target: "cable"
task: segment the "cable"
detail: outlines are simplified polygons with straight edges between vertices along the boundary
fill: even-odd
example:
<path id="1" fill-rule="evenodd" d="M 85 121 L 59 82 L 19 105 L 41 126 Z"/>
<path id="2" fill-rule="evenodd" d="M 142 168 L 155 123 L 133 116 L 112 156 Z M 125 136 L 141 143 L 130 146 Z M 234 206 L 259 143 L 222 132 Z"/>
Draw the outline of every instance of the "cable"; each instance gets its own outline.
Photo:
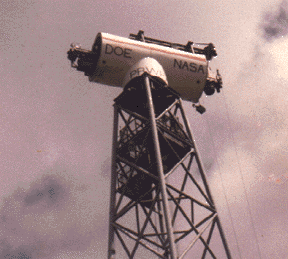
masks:
<path id="1" fill-rule="evenodd" d="M 229 128 L 232 138 L 234 148 L 236 153 L 236 157 L 238 165 L 240 172 L 242 183 L 244 190 L 245 197 L 248 205 L 248 212 L 251 219 L 252 227 L 254 236 L 255 236 L 257 247 L 259 258 L 262 258 L 261 255 L 258 239 L 256 234 L 255 227 L 252 215 L 251 208 L 248 198 L 247 191 L 245 186 L 244 179 L 240 164 L 239 157 L 236 146 L 234 135 L 231 131 L 231 121 L 227 103 L 226 101 L 225 90 L 222 89 L 223 93 L 225 108 L 227 111 L 228 118 Z M 214 146 L 214 141 L 213 144 Z M 222 180 L 222 175 L 221 178 Z"/>
<path id="2" fill-rule="evenodd" d="M 231 221 L 233 233 L 236 241 L 237 249 L 241 259 L 242 259 L 242 257 L 238 241 L 234 225 L 230 208 L 228 201 L 226 192 L 224 187 L 224 183 L 222 175 L 218 161 L 218 158 L 216 154 L 216 149 L 215 147 L 213 138 L 211 132 L 209 124 L 210 123 L 206 120 L 208 125 L 208 129 L 210 137 L 212 140 L 212 146 L 216 160 L 215 159 L 218 168 L 219 170 L 221 182 L 221 186 L 223 190 L 224 195 L 227 206 L 229 216 Z M 229 243 L 228 246 L 229 248 Z"/>

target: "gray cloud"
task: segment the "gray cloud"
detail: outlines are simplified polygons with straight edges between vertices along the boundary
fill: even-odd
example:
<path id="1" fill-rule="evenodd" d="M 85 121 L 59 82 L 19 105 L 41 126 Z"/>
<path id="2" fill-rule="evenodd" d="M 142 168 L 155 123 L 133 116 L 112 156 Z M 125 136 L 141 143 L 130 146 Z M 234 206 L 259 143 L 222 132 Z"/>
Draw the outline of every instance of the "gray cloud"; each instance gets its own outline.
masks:
<path id="1" fill-rule="evenodd" d="M 210 117 L 210 125 L 213 129 L 213 137 L 216 148 L 218 166 L 215 160 L 212 188 L 220 197 L 219 193 L 224 191 L 216 185 L 222 181 L 229 205 L 225 202 L 225 198 L 217 200 L 221 209 L 226 210 L 230 207 L 238 241 L 242 255 L 245 254 L 245 258 L 259 258 L 259 254 L 264 258 L 285 258 L 285 254 L 287 226 L 286 222 L 287 207 L 284 202 L 287 198 L 287 170 L 288 166 L 287 157 L 287 124 L 288 112 L 284 107 L 287 106 L 287 78 L 280 78 L 277 73 L 277 69 L 285 70 L 284 64 L 279 63 L 275 54 L 270 50 L 275 46 L 279 52 L 283 51 L 284 45 L 280 45 L 276 38 L 288 35 L 288 13 L 287 2 L 283 1 L 275 12 L 265 13 L 266 21 L 261 24 L 264 34 L 264 39 L 269 42 L 273 41 L 273 44 L 264 44 L 255 39 L 253 54 L 248 61 L 242 64 L 242 68 L 236 76 L 234 81 L 224 87 L 225 97 L 227 104 L 228 111 L 225 109 L 218 113 L 214 111 L 214 118 Z M 244 217 L 247 223 L 240 224 Z M 219 173 L 223 180 L 219 180 Z M 249 244 L 244 243 L 249 239 Z M 274 66 L 278 62 L 278 68 Z M 230 121 L 226 118 L 230 116 Z M 225 125 L 224 129 L 221 125 Z M 245 236 L 241 234 L 245 232 Z"/>
<path id="2" fill-rule="evenodd" d="M 261 28 L 263 32 L 263 38 L 268 41 L 271 41 L 280 37 L 285 36 L 288 34 L 288 4 L 286 0 L 283 0 L 278 7 L 276 11 L 274 11 L 266 12 L 263 17 L 263 22 L 262 20 Z"/>
<path id="3" fill-rule="evenodd" d="M 19 246 L 18 248 L 14 249 L 10 248 L 12 247 L 8 245 L 2 250 L 2 253 L 0 253 L 1 258 L 6 259 L 32 259 L 32 253 L 28 250 L 30 250 L 30 248 L 26 246 Z"/>
<path id="4" fill-rule="evenodd" d="M 45 200 L 45 203 L 49 206 L 55 205 L 56 204 L 63 200 L 66 194 L 65 189 L 54 177 L 48 176 L 46 178 L 42 179 L 41 183 L 35 186 L 31 187 L 31 191 L 27 194 L 23 201 L 26 206 L 31 206 L 36 204 Z"/>
<path id="5" fill-rule="evenodd" d="M 0 231 L 2 234 L 0 241 L 0 258 L 7 258 L 11 259 L 18 258 L 25 259 L 50 258 L 61 251 L 70 251 L 85 252 L 90 246 L 92 240 L 95 240 L 95 235 L 103 231 L 103 219 L 98 211 L 93 211 L 93 207 L 97 206 L 97 202 L 87 199 L 87 195 L 91 196 L 91 189 L 86 185 L 77 181 L 70 172 L 60 171 L 55 168 L 52 173 L 47 173 L 32 183 L 28 189 L 24 189 L 19 187 L 9 196 L 2 199 L 2 206 L 0 212 Z"/>

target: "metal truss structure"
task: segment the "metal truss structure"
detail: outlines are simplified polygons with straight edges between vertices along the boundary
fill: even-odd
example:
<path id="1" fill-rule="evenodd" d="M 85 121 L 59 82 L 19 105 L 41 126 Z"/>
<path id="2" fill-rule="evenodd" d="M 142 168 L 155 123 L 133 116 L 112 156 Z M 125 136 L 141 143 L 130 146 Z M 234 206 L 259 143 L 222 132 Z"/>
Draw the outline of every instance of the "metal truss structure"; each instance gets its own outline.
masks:
<path id="1" fill-rule="evenodd" d="M 109 236 L 108 259 L 115 258 L 116 251 L 127 258 L 180 258 L 231 258 L 230 254 L 213 200 L 207 183 L 202 164 L 193 139 L 188 121 L 185 115 L 181 99 L 176 92 L 145 74 L 133 80 L 115 100 L 114 109 L 114 127 L 112 167 Z"/>

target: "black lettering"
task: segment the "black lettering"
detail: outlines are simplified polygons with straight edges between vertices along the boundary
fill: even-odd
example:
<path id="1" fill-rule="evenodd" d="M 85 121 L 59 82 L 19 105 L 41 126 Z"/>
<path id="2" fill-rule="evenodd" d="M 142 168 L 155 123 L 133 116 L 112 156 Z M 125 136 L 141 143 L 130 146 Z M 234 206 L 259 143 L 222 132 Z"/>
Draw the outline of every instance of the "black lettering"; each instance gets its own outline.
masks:
<path id="1" fill-rule="evenodd" d="M 146 69 L 150 75 L 151 74 L 152 74 L 154 70 L 153 68 L 153 66 L 149 72 L 149 68 L 147 66 Z M 156 74 L 157 76 L 157 73 Z"/>
<path id="2" fill-rule="evenodd" d="M 185 61 L 181 69 L 182 69 L 186 68 L 188 72 L 188 65 L 186 61 Z"/>
<path id="3" fill-rule="evenodd" d="M 154 70 L 154 69 L 152 66 L 150 71 L 149 68 L 150 67 L 145 67 L 145 69 L 149 74 L 153 75 L 153 74 L 157 76 L 160 75 L 158 76 L 163 76 L 162 70 L 156 70 L 158 71 Z"/>
<path id="4" fill-rule="evenodd" d="M 204 69 L 202 65 L 200 65 L 198 69 L 198 74 L 201 69 L 203 74 L 204 74 Z"/>
<path id="5" fill-rule="evenodd" d="M 113 51 L 113 47 L 111 45 L 107 44 L 106 45 L 105 54 L 111 54 Z"/>
<path id="6" fill-rule="evenodd" d="M 114 52 L 117 56 L 121 56 L 123 53 L 123 49 L 119 47 L 115 47 Z"/>
<path id="7" fill-rule="evenodd" d="M 137 69 L 138 75 L 138 76 L 142 75 L 145 71 L 146 70 L 142 67 L 140 67 Z M 142 74 L 139 73 L 142 72 Z"/>
<path id="8" fill-rule="evenodd" d="M 198 67 L 196 63 L 190 63 L 188 67 L 188 63 L 185 61 L 182 62 L 181 60 L 177 61 L 179 60 L 174 59 L 174 67 L 177 67 L 177 65 L 179 69 L 186 69 L 188 71 L 194 72 L 194 73 L 202 71 L 203 75 L 204 73 L 204 69 L 203 65 L 201 65 Z M 158 74 L 158 70 L 157 73 L 155 74 Z"/>
<path id="9" fill-rule="evenodd" d="M 124 49 L 124 57 L 127 58 L 131 58 L 130 53 L 131 55 L 132 49 Z"/>
<path id="10" fill-rule="evenodd" d="M 134 71 L 130 72 L 130 77 L 131 79 L 136 75 L 137 71 L 136 70 L 132 70 Z"/>
<path id="11" fill-rule="evenodd" d="M 194 63 L 190 63 L 190 71 L 193 72 L 197 72 L 197 65 Z"/>
<path id="12" fill-rule="evenodd" d="M 178 61 L 181 63 L 177 63 L 179 62 L 175 59 L 174 60 L 174 66 L 175 68 L 177 64 L 180 69 L 182 68 L 182 61 Z"/>

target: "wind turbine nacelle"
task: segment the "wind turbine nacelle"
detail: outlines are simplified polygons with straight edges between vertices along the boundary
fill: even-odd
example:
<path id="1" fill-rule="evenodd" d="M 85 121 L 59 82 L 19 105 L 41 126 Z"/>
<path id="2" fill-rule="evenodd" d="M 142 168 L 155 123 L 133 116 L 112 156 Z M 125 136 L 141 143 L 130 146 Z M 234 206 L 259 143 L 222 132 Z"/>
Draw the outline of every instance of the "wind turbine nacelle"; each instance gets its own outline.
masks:
<path id="1" fill-rule="evenodd" d="M 149 57 L 158 61 L 163 68 L 167 77 L 169 87 L 170 87 L 179 93 L 182 99 L 197 103 L 203 92 L 207 88 L 208 70 L 208 64 L 207 55 L 203 54 L 189 53 L 189 52 L 165 46 L 117 36 L 106 33 L 98 33 L 95 41 L 92 47 L 92 51 L 86 51 L 78 47 L 71 48 L 68 53 L 68 57 L 72 62 L 78 58 L 77 70 L 83 71 L 88 76 L 90 81 L 112 86 L 122 87 L 127 73 L 132 66 L 145 57 Z"/>

